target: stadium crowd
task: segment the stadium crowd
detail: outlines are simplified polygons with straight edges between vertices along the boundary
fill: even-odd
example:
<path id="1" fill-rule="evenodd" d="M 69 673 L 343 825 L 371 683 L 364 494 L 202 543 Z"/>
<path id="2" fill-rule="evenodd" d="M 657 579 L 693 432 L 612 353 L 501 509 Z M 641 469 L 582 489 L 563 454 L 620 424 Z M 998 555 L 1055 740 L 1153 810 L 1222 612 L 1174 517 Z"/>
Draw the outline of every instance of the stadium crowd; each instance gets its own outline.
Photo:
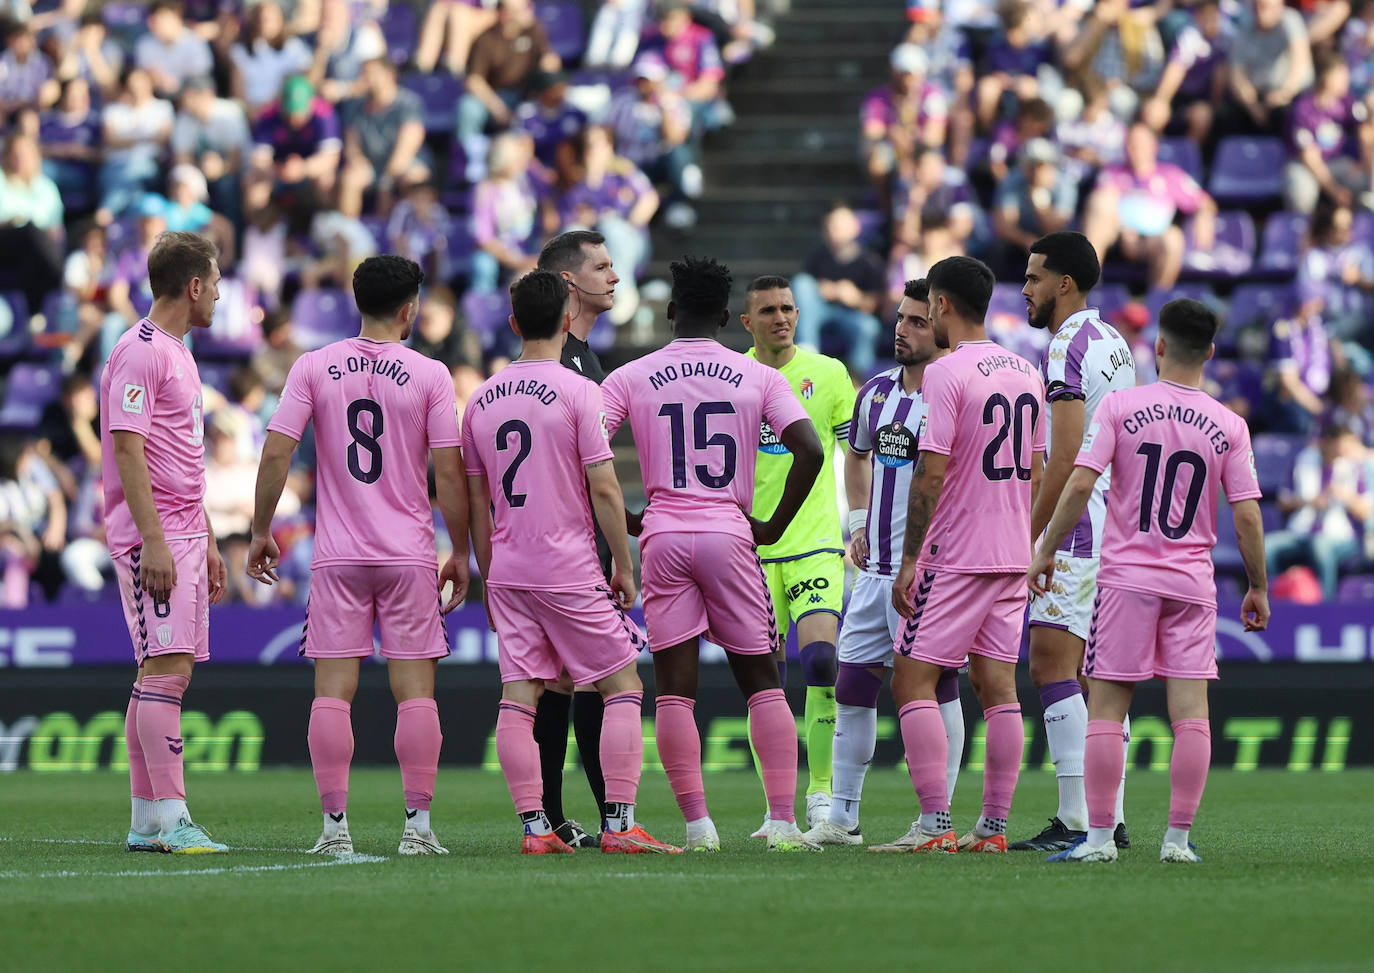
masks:
<path id="1" fill-rule="evenodd" d="M 604 234 L 622 277 L 612 323 L 634 318 L 654 220 L 689 230 L 702 186 L 702 139 L 731 120 L 726 73 L 773 41 L 755 0 L 611 0 L 585 8 L 574 0 L 410 3 L 403 0 L 155 0 L 150 4 L 10 0 L 0 61 L 0 356 L 7 369 L 0 423 L 0 603 L 108 590 L 92 383 L 115 340 L 151 306 L 144 268 L 149 247 L 163 229 L 199 230 L 219 243 L 225 276 L 214 332 L 194 340 L 206 387 L 208 506 L 226 557 L 242 562 L 256 459 L 287 370 L 301 351 L 357 330 L 346 282 L 355 264 L 377 251 L 420 261 L 430 280 L 413 345 L 450 368 L 459 405 L 513 351 L 502 284 L 531 267 L 543 241 L 563 228 L 594 227 Z M 826 215 L 823 241 L 793 275 L 804 341 L 839 350 L 859 378 L 891 352 L 886 326 L 904 283 L 958 252 L 985 258 L 999 273 L 989 332 L 1035 358 L 1045 334 L 1028 329 L 1020 284 L 1030 241 L 1059 228 L 1079 227 L 1106 258 L 1096 303 L 1133 346 L 1141 380 L 1152 379 L 1153 317 L 1168 298 L 1187 295 L 1215 303 L 1227 321 L 1210 372 L 1213 391 L 1252 424 L 1272 553 L 1277 592 L 1312 598 L 1367 592 L 1374 523 L 1374 410 L 1369 389 L 1374 357 L 1374 2 L 1282 1 L 908 0 L 906 36 L 893 38 L 890 81 L 863 100 L 856 139 L 872 193 Z M 284 596 L 303 598 L 310 565 L 311 460 L 305 447 L 282 504 Z M 236 570 L 234 598 L 263 598 Z M 1239 552 L 1220 549 L 1218 568 L 1239 570 Z"/>

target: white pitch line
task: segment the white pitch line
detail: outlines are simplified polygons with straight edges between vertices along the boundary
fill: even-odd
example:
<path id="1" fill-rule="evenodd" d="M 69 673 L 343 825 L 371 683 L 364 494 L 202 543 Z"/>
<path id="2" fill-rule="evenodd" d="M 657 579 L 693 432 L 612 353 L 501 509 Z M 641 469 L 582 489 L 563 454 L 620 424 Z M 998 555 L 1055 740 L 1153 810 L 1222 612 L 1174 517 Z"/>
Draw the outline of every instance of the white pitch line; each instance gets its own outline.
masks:
<path id="1" fill-rule="evenodd" d="M 0 842 L 63 844 L 110 846 L 118 847 L 119 840 L 101 839 L 32 838 L 8 836 L 0 836 Z M 270 848 L 233 845 L 230 851 L 240 851 L 281 853 L 296 853 L 305 854 L 310 853 L 308 849 L 298 848 Z"/>
<path id="2" fill-rule="evenodd" d="M 112 872 L 73 871 L 37 872 L 9 871 L 0 872 L 0 878 L 11 879 L 31 879 L 131 877 L 177 877 L 239 873 L 268 872 L 339 866 L 381 863 L 387 861 L 387 857 L 358 854 L 334 856 L 329 860 L 306 863 L 230 866 L 185 870 L 123 870 Z"/>

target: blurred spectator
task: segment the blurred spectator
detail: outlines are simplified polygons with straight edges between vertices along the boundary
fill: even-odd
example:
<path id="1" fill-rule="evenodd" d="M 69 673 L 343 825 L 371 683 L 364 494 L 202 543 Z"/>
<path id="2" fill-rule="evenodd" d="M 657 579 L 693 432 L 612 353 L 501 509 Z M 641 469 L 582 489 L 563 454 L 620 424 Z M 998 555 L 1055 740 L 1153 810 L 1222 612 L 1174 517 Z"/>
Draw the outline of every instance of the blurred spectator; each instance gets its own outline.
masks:
<path id="1" fill-rule="evenodd" d="M 80 478 L 85 474 L 99 473 L 101 466 L 101 450 L 99 438 L 98 397 L 90 373 L 74 372 L 63 379 L 60 396 L 44 408 L 38 427 L 37 454 L 44 459 L 67 498 L 76 499 Z"/>
<path id="2" fill-rule="evenodd" d="M 304 352 L 294 341 L 291 319 L 284 310 L 268 311 L 261 324 L 264 342 L 252 353 L 251 366 L 262 378 L 265 388 L 273 395 L 280 395 L 290 368 Z"/>
<path id="3" fill-rule="evenodd" d="M 147 257 L 158 236 L 166 230 L 165 210 L 166 202 L 159 195 L 147 194 L 136 207 L 136 237 L 132 246 L 126 249 L 118 259 L 107 291 L 107 299 L 110 310 L 102 328 L 100 363 L 105 362 L 121 334 L 148 313 L 153 303 L 153 297 L 148 280 L 146 265 Z"/>
<path id="4" fill-rule="evenodd" d="M 180 109 L 176 114 L 170 141 L 174 162 L 195 164 L 206 177 L 212 209 L 224 214 L 236 224 L 242 222 L 241 173 L 252 144 L 250 130 L 242 107 L 234 100 L 217 97 L 213 82 L 208 76 L 189 79 L 182 91 Z"/>
<path id="5" fill-rule="evenodd" d="M 928 57 L 927 76 L 946 93 L 949 104 L 947 127 L 950 160 L 960 165 L 965 162 L 974 127 L 973 99 L 974 77 L 971 48 L 965 34 L 943 17 L 940 8 L 940 0 L 911 0 L 907 5 L 907 18 L 911 22 L 904 42 L 920 47 Z"/>
<path id="6" fill-rule="evenodd" d="M 942 147 L 946 141 L 949 100 L 947 93 L 935 82 L 927 78 L 929 59 L 924 50 L 913 44 L 905 43 L 895 47 L 890 56 L 891 81 L 867 95 L 861 110 L 861 128 L 865 161 L 882 209 L 888 210 L 891 191 L 891 182 L 901 160 L 913 158 L 918 147 Z"/>
<path id="7" fill-rule="evenodd" d="M 1329 339 L 1318 314 L 1299 315 L 1293 319 L 1281 318 L 1272 324 L 1269 350 L 1270 384 L 1274 393 L 1270 403 L 1269 416 L 1271 428 L 1280 432 L 1307 433 L 1325 410 L 1324 396 L 1329 386 L 1332 366 Z"/>
<path id="8" fill-rule="evenodd" d="M 908 224 L 912 232 L 919 235 L 927 230 L 927 219 L 930 214 L 939 214 L 941 225 L 962 250 L 978 229 L 982 214 L 972 187 L 963 170 L 947 162 L 941 149 L 927 146 L 918 150 L 913 161 L 903 168 L 911 172 L 900 181 L 893 218 L 895 222 Z"/>
<path id="9" fill-rule="evenodd" d="M 1341 569 L 1359 562 L 1366 529 L 1374 515 L 1374 499 L 1362 457 L 1363 447 L 1351 428 L 1334 424 L 1323 427 L 1319 441 L 1299 452 L 1293 471 L 1292 488 L 1279 496 L 1280 509 L 1290 514 L 1285 529 L 1266 535 L 1266 556 L 1270 577 L 1276 577 L 1282 568 L 1293 562 L 1311 565 L 1320 577 L 1324 599 L 1335 599 Z"/>
<path id="10" fill-rule="evenodd" d="M 523 133 L 505 133 L 493 139 L 488 162 L 488 177 L 475 187 L 473 201 L 473 236 L 478 249 L 473 255 L 470 288 L 480 292 L 494 292 L 507 275 L 524 273 L 536 266 L 539 243 L 535 238 L 538 201 L 529 171 L 533 156 L 532 140 Z"/>
<path id="11" fill-rule="evenodd" d="M 1330 408 L 1326 417 L 1327 422 L 1349 428 L 1357 434 L 1366 449 L 1374 448 L 1374 403 L 1361 375 L 1348 365 L 1333 370 L 1329 391 Z"/>
<path id="12" fill-rule="evenodd" d="M 63 349 L 63 363 L 71 366 L 84 359 L 89 345 L 100 332 L 108 308 L 106 292 L 114 271 L 114 260 L 110 253 L 105 228 L 93 223 L 82 233 L 80 246 L 67 256 L 63 272 L 63 292 L 59 318 L 55 324 L 70 337 Z"/>
<path id="13" fill-rule="evenodd" d="M 308 77 L 324 99 L 335 105 L 347 99 L 361 96 L 363 87 L 361 79 L 363 65 L 369 61 L 387 55 L 386 41 L 378 24 L 369 18 L 355 24 L 348 0 L 323 0 L 320 10 L 320 25 L 313 41 L 313 62 Z M 446 6 L 440 1 L 434 8 Z"/>
<path id="14" fill-rule="evenodd" d="M 1356 98 L 1364 102 L 1367 108 L 1374 108 L 1374 0 L 1363 0 L 1358 6 L 1359 13 L 1347 22 L 1342 33 L 1340 48 L 1351 71 L 1351 86 Z"/>
<path id="15" fill-rule="evenodd" d="M 423 180 L 430 176 L 429 155 L 424 145 L 425 135 L 422 105 L 414 93 L 398 86 L 396 67 L 386 58 L 378 58 L 364 64 L 362 77 L 365 96 L 345 106 L 344 168 L 341 177 L 339 209 L 347 216 L 356 217 L 362 213 L 369 193 L 373 194 L 377 210 L 384 215 L 388 212 L 397 182 Z"/>
<path id="16" fill-rule="evenodd" d="M 533 140 L 536 160 L 547 170 L 552 171 L 556 165 L 559 148 L 580 136 L 588 121 L 586 113 L 567 102 L 568 82 L 565 74 L 537 71 L 530 79 L 529 88 L 530 100 L 521 104 L 516 110 L 514 125 L 528 133 Z"/>
<path id="17" fill-rule="evenodd" d="M 1111 323 L 1128 343 L 1133 359 L 1137 385 L 1150 384 L 1158 378 L 1154 344 L 1155 333 L 1150 328 L 1150 312 L 1140 301 L 1132 301 L 1111 317 Z"/>
<path id="18" fill-rule="evenodd" d="M 884 268 L 879 258 L 860 242 L 861 226 L 853 210 L 845 205 L 838 205 L 826 215 L 823 226 L 824 242 L 808 256 L 803 265 L 803 272 L 792 277 L 792 288 L 800 314 L 797 332 L 798 343 L 821 349 L 823 334 L 828 331 L 838 332 L 843 347 L 839 355 L 856 375 L 868 375 L 875 358 L 875 343 L 881 330 L 876 314 L 884 293 Z"/>
<path id="19" fill-rule="evenodd" d="M 1374 329 L 1368 317 L 1374 310 L 1374 254 L 1365 242 L 1352 239 L 1353 212 L 1349 206 L 1320 205 L 1314 214 L 1309 234 L 1309 244 L 1298 264 L 1296 287 L 1300 316 L 1319 317 L 1330 335 L 1345 343 L 1347 356 L 1362 374 L 1370 374 L 1370 351 L 1360 346 L 1359 342 L 1369 342 Z"/>
<path id="20" fill-rule="evenodd" d="M 161 97 L 174 98 L 188 79 L 211 75 L 213 68 L 213 57 L 209 44 L 185 24 L 182 4 L 176 0 L 156 0 L 149 8 L 146 20 L 148 32 L 140 37 L 135 47 L 135 63 L 150 74 L 156 91 Z"/>
<path id="21" fill-rule="evenodd" d="M 1054 75 L 1051 46 L 1047 37 L 1041 9 L 1029 0 L 1005 0 L 996 8 L 1005 31 L 987 47 L 983 72 L 976 85 L 977 120 L 982 131 L 990 131 L 999 116 L 1009 114 L 1007 99 L 1022 102 L 1041 97 L 1040 74 Z"/>
<path id="22" fill-rule="evenodd" d="M 693 22 L 691 11 L 685 0 L 663 0 L 657 6 L 657 24 L 647 32 L 640 48 L 641 54 L 653 54 L 669 66 L 671 85 L 683 95 L 692 110 L 694 132 L 698 134 L 715 130 L 729 124 L 733 119 L 733 112 L 725 99 L 722 85 L 725 77 L 720 51 L 710 30 Z"/>
<path id="23" fill-rule="evenodd" d="M 495 24 L 498 15 L 495 9 L 478 0 L 434 0 L 426 12 L 414 57 L 415 68 L 422 73 L 431 73 L 437 66 L 442 53 L 447 71 L 456 76 L 463 75 L 468 64 L 470 51 L 476 38 Z"/>
<path id="24" fill-rule="evenodd" d="M 238 455 L 241 461 L 256 463 L 260 456 L 266 437 L 266 424 L 271 418 L 271 413 L 267 411 L 267 389 L 262 377 L 256 370 L 246 363 L 234 370 L 229 377 L 227 388 L 227 400 L 224 408 L 235 418 L 236 426 L 234 430 Z"/>
<path id="25" fill-rule="evenodd" d="M 624 69 L 634 61 L 640 43 L 648 0 L 603 0 L 594 18 L 590 30 L 583 64 L 590 68 L 603 68 Z"/>
<path id="26" fill-rule="evenodd" d="M 1232 100 L 1226 104 L 1224 116 L 1218 119 L 1218 127 L 1225 132 L 1247 131 L 1273 134 L 1279 130 L 1285 112 L 1296 97 L 1312 84 L 1313 64 L 1307 29 L 1301 13 L 1284 5 L 1283 0 L 1254 0 L 1250 14 L 1237 28 L 1229 53 L 1229 89 Z"/>
<path id="27" fill-rule="evenodd" d="M 1351 14 L 1352 4 L 1347 0 L 1301 0 L 1300 8 L 1305 12 L 1309 39 L 1314 50 L 1325 46 L 1340 33 L 1341 29 Z"/>
<path id="28" fill-rule="evenodd" d="M 62 577 L 59 557 L 66 542 L 66 505 L 61 489 L 29 441 L 13 431 L 0 437 L 0 608 L 23 608 L 28 606 L 30 580 L 39 582 L 48 601 L 54 600 L 60 589 Z"/>
<path id="29" fill-rule="evenodd" d="M 996 127 L 988 152 L 988 167 L 996 184 L 1007 178 L 1023 146 L 1036 139 L 1053 139 L 1055 118 L 1053 109 L 1047 101 L 1037 97 L 1020 102 L 1017 106 L 1013 118 L 1003 122 Z"/>
<path id="30" fill-rule="evenodd" d="M 56 100 L 57 94 L 52 67 L 47 57 L 38 48 L 37 39 L 31 27 L 25 23 L 10 23 L 5 29 L 5 51 L 0 56 L 0 123 L 9 121 L 23 107 L 47 107 Z"/>
<path id="31" fill-rule="evenodd" d="M 1104 168 L 1088 201 L 1082 229 L 1100 254 L 1119 253 L 1125 260 L 1147 263 L 1150 285 L 1162 288 L 1173 287 L 1181 270 L 1185 247 L 1184 231 L 1173 222 L 1178 213 L 1194 214 L 1193 239 L 1198 251 L 1209 252 L 1215 240 L 1216 204 L 1189 174 L 1174 165 L 1157 161 L 1158 139 L 1143 121 L 1130 127 L 1126 144 L 1127 165 Z"/>
<path id="32" fill-rule="evenodd" d="M 218 263 L 223 273 L 231 273 L 236 262 L 236 246 L 234 228 L 223 215 L 215 213 L 209 206 L 208 184 L 202 172 L 191 164 L 180 164 L 173 167 L 168 176 L 168 193 L 163 215 L 169 230 L 193 232 L 205 235 L 215 242 L 219 252 Z"/>
<path id="33" fill-rule="evenodd" d="M 458 134 L 466 146 L 479 144 L 471 140 L 483 133 L 489 124 L 499 131 L 510 127 L 515 107 L 524 97 L 530 81 L 536 71 L 555 72 L 562 68 L 560 57 L 551 49 L 544 27 L 536 19 L 531 0 L 500 0 L 498 22 L 479 35 L 473 44 L 467 67 L 466 90 L 458 105 Z"/>
<path id="34" fill-rule="evenodd" d="M 427 279 L 445 284 L 454 277 L 457 270 L 450 259 L 450 242 L 455 232 L 451 214 L 440 202 L 437 188 L 432 181 L 423 180 L 406 185 L 403 198 L 393 208 L 384 235 L 389 252 L 410 259 L 423 266 Z"/>
<path id="35" fill-rule="evenodd" d="M 1083 111 L 1077 118 L 1059 122 L 1056 128 L 1056 138 L 1065 154 L 1064 164 L 1066 173 L 1080 184 L 1090 180 L 1101 167 L 1118 166 L 1124 162 L 1124 150 L 1127 126 L 1111 112 L 1107 86 L 1093 76 L 1089 76 L 1078 86 L 1084 101 Z"/>
<path id="36" fill-rule="evenodd" d="M 98 9 L 80 15 L 78 8 L 76 18 L 69 21 L 59 19 L 52 31 L 55 35 L 70 35 L 56 38 L 62 49 L 62 55 L 57 64 L 57 77 L 64 79 L 79 77 L 85 78 L 103 99 L 116 93 L 120 75 L 125 63 L 124 50 L 110 36 Z M 81 8 L 85 6 L 84 0 L 66 1 L 66 6 Z"/>
<path id="37" fill-rule="evenodd" d="M 317 210 L 332 201 L 342 152 L 340 125 L 333 105 L 316 94 L 309 78 L 298 75 L 287 79 L 283 86 L 281 98 L 265 109 L 254 126 L 253 168 L 259 176 L 272 179 L 275 203 L 304 223 Z"/>
<path id="38" fill-rule="evenodd" d="M 1018 269 L 1024 270 L 1031 245 L 1042 236 L 1067 228 L 1077 208 L 1078 182 L 1072 173 L 1066 170 L 1055 146 L 1046 139 L 1036 139 L 1027 144 L 1020 157 L 1020 164 L 997 188 L 992 215 L 994 230 L 998 243 L 991 258 L 993 269 L 1005 278 L 1014 278 Z"/>
<path id="39" fill-rule="evenodd" d="M 122 214 L 147 192 L 155 189 L 160 176 L 160 162 L 171 135 L 174 119 L 173 109 L 170 103 L 155 96 L 151 76 L 140 67 L 126 70 L 119 99 L 107 105 L 102 111 L 103 143 L 106 151 L 100 177 L 102 197 L 97 217 L 100 222 L 107 224 Z"/>
<path id="40" fill-rule="evenodd" d="M 1164 50 L 1154 22 L 1155 14 L 1150 7 L 1131 9 L 1130 0 L 1098 0 L 1081 22 L 1077 35 L 1061 54 L 1062 65 L 1069 72 L 1087 72 L 1105 84 L 1111 109 L 1118 118 L 1130 119 L 1135 115 L 1141 93 L 1156 90 L 1164 64 Z"/>
<path id="41" fill-rule="evenodd" d="M 1210 137 L 1216 106 L 1222 102 L 1228 80 L 1227 64 L 1232 35 L 1231 21 L 1222 15 L 1220 0 L 1200 0 L 1191 10 L 1192 20 L 1178 32 L 1161 77 L 1153 95 L 1142 105 L 1142 117 L 1158 134 L 1173 124 L 1182 126 L 1190 138 L 1201 144 Z"/>
<path id="42" fill-rule="evenodd" d="M 56 185 L 69 208 L 75 209 L 74 202 L 78 200 L 94 205 L 95 199 L 91 188 L 94 184 L 101 152 L 101 127 L 99 115 L 93 109 L 89 84 L 84 78 L 74 77 L 64 83 L 60 100 L 54 108 L 41 114 L 40 138 L 42 145 L 43 171 Z"/>
<path id="43" fill-rule="evenodd" d="M 0 171 L 0 253 L 6 254 L 5 269 L 15 274 L 31 309 L 41 309 L 45 296 L 61 284 L 63 264 L 63 207 L 58 186 L 42 172 L 42 159 L 37 139 L 25 134 L 15 134 L 5 146 Z"/>
<path id="44" fill-rule="evenodd" d="M 231 50 L 235 96 L 246 103 L 250 117 L 255 118 L 280 95 L 283 83 L 291 75 L 309 73 L 314 60 L 310 50 L 301 39 L 290 34 L 281 5 L 273 0 L 262 0 L 246 9 L 243 35 Z"/>
<path id="45" fill-rule="evenodd" d="M 891 319 L 904 296 L 905 282 L 923 277 L 934 263 L 949 256 L 966 255 L 966 249 L 951 225 L 949 213 L 937 207 L 922 213 L 912 207 L 896 225 L 896 238 L 887 275 L 887 299 L 884 308 L 884 319 Z"/>
<path id="46" fill-rule="evenodd" d="M 1361 194 L 1371 191 L 1371 166 L 1374 162 L 1374 133 L 1364 105 L 1356 103 L 1350 93 L 1349 68 L 1338 52 L 1326 51 L 1316 59 L 1316 87 L 1297 98 L 1288 117 L 1287 134 L 1290 150 L 1295 157 L 1287 163 L 1284 172 L 1284 198 L 1288 209 L 1311 214 L 1322 194 L 1343 205 L 1349 205 Z"/>
<path id="47" fill-rule="evenodd" d="M 674 206 L 686 207 L 686 212 L 671 220 L 669 225 L 684 226 L 695 222 L 695 215 L 685 200 L 695 198 L 702 193 L 703 176 L 690 143 L 691 125 L 690 109 L 680 95 L 667 87 L 668 67 L 660 58 L 651 55 L 637 59 L 634 70 L 635 85 L 617 92 L 613 97 L 604 122 L 612 128 L 618 153 L 639 167 L 655 183 L 669 185 Z"/>
<path id="48" fill-rule="evenodd" d="M 482 352 L 480 340 L 458 313 L 456 299 L 451 291 L 441 285 L 429 288 L 423 298 L 415 331 L 411 339 L 411 345 L 416 351 L 445 365 L 452 375 L 456 402 L 460 420 L 467 402 L 483 381 Z"/>

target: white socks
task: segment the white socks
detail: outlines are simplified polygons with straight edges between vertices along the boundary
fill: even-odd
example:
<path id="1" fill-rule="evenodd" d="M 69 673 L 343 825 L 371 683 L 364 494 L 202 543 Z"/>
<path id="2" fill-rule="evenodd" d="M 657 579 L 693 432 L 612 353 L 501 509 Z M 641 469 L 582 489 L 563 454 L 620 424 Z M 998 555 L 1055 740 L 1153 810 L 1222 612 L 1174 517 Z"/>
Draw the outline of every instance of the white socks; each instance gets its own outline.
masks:
<path id="1" fill-rule="evenodd" d="M 1126 771 L 1129 765 L 1130 741 L 1130 720 L 1128 715 L 1123 721 L 1123 732 L 1124 740 L 1123 747 L 1125 758 L 1123 762 L 1123 772 L 1121 781 L 1118 787 L 1115 816 L 1116 824 L 1123 824 L 1125 820 L 1124 813 L 1124 799 L 1126 776 Z"/>
<path id="2" fill-rule="evenodd" d="M 715 828 L 711 818 L 708 817 L 686 822 L 686 838 L 689 842 L 707 837 L 715 832 Z"/>
<path id="3" fill-rule="evenodd" d="M 132 797 L 131 830 L 140 835 L 152 835 L 158 833 L 160 829 L 154 801 L 137 797 Z"/>
<path id="4" fill-rule="evenodd" d="M 877 712 L 875 708 L 838 704 L 832 763 L 832 796 L 829 815 L 831 821 L 846 830 L 851 830 L 858 825 L 859 804 L 866 774 L 875 750 L 877 733 Z"/>
<path id="5" fill-rule="evenodd" d="M 947 770 L 948 798 L 952 802 L 961 765 L 965 739 L 965 729 L 963 712 L 960 700 L 956 699 L 939 705 L 941 717 L 945 727 L 948 743 L 948 759 Z"/>
<path id="6" fill-rule="evenodd" d="M 1086 830 L 1088 817 L 1083 779 L 1084 769 L 1084 754 L 1088 717 L 1085 699 L 1079 692 L 1051 704 L 1043 713 L 1050 756 L 1054 764 L 1059 794 L 1058 817 L 1070 830 Z"/>
<path id="7" fill-rule="evenodd" d="M 1190 835 L 1190 829 L 1181 829 L 1172 827 L 1168 827 L 1163 840 L 1163 844 L 1173 844 L 1181 848 L 1187 849 Z"/>
<path id="8" fill-rule="evenodd" d="M 431 832 L 429 809 L 414 809 L 406 808 L 406 827 L 412 829 L 423 836 Z"/>
<path id="9" fill-rule="evenodd" d="M 160 833 L 165 835 L 175 831 L 183 819 L 189 820 L 189 812 L 185 801 L 178 799 L 162 799 L 154 802 L 157 822 Z"/>
<path id="10" fill-rule="evenodd" d="M 341 832 L 347 832 L 348 826 L 345 812 L 338 815 L 338 820 L 335 820 L 335 816 L 327 812 L 323 813 L 323 838 L 327 840 L 335 837 Z"/>

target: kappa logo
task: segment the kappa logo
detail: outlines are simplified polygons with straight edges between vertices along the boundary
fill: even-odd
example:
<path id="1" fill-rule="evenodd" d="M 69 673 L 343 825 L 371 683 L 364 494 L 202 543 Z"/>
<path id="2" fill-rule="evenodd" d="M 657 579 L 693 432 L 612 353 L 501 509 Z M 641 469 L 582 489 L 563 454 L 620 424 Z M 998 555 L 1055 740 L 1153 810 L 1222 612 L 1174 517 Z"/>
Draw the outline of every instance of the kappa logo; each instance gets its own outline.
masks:
<path id="1" fill-rule="evenodd" d="M 164 624 L 158 626 L 156 630 L 156 635 L 158 643 L 165 648 L 171 645 L 173 638 L 173 634 L 170 625 Z"/>
<path id="2" fill-rule="evenodd" d="M 794 601 L 806 592 L 819 592 L 828 589 L 829 581 L 823 577 L 801 581 L 787 589 L 787 596 L 790 601 Z M 812 603 L 822 600 L 818 594 L 813 594 Z"/>
<path id="3" fill-rule="evenodd" d="M 122 410 L 127 413 L 138 414 L 144 414 L 144 401 L 146 397 L 146 391 L 144 387 L 132 384 L 125 384 L 122 400 Z"/>
<path id="4" fill-rule="evenodd" d="M 819 604 L 823 603 L 823 599 L 821 595 L 817 594 L 812 594 L 808 600 L 810 604 Z"/>
<path id="5" fill-rule="evenodd" d="M 873 402 L 879 404 L 885 403 L 887 398 L 886 392 L 878 392 L 873 397 Z"/>
<path id="6" fill-rule="evenodd" d="M 1061 617 L 1063 613 L 1055 604 L 1050 603 L 1045 606 L 1045 615 L 1052 617 Z"/>
<path id="7" fill-rule="evenodd" d="M 801 384 L 800 389 L 801 396 L 805 399 L 811 399 L 814 393 L 814 382 L 810 379 L 804 379 Z"/>

